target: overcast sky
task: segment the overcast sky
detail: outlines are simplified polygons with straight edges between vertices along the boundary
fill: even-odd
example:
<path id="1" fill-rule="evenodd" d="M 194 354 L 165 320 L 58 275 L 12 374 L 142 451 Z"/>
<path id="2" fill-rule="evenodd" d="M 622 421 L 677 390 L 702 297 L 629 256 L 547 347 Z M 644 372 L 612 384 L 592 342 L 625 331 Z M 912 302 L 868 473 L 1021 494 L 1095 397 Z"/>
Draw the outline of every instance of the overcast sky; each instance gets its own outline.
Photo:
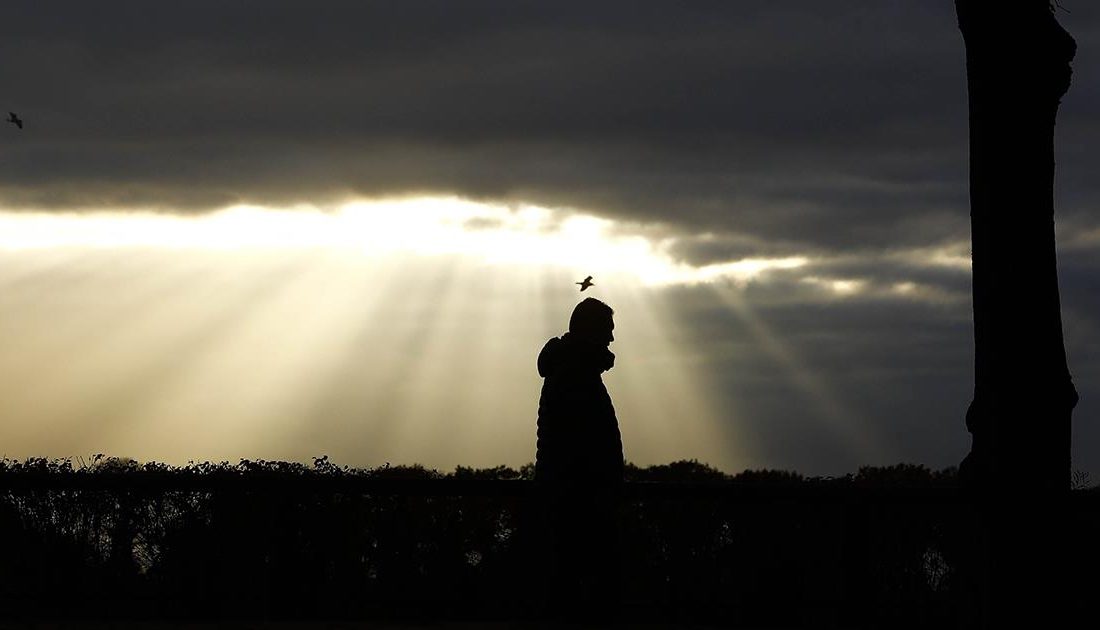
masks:
<path id="1" fill-rule="evenodd" d="M 696 456 L 728 470 L 768 466 L 829 475 L 902 460 L 940 467 L 956 464 L 970 446 L 963 419 L 972 388 L 965 55 L 950 0 L 733 2 L 394 1 L 304 3 L 266 2 L 7 2 L 0 28 L 0 110 L 17 112 L 26 124 L 0 133 L 0 348 L 0 389 L 8 403 L 0 445 L 6 456 L 108 454 L 171 460 L 329 455 L 339 463 L 520 464 L 532 459 L 538 386 L 533 359 L 548 336 L 560 333 L 577 298 L 571 283 L 590 273 L 618 315 L 617 366 L 606 378 L 619 413 L 628 458 L 644 464 Z M 1098 283 L 1100 172 L 1100 7 L 1083 0 L 1062 0 L 1058 18 L 1079 43 L 1073 79 L 1057 120 L 1056 216 L 1066 345 L 1081 402 L 1074 415 L 1074 466 L 1100 476 L 1100 295 Z M 450 225 L 431 245 L 391 246 L 384 256 L 345 257 L 348 233 L 390 244 L 394 221 L 345 222 L 347 204 L 397 198 L 461 199 L 472 204 L 422 218 Z M 574 240 L 577 216 L 600 219 L 584 242 Z M 236 223 L 218 218 L 239 205 L 258 208 Z M 362 212 L 420 217 L 403 205 Z M 307 229 L 284 212 L 321 216 Z M 369 304 L 347 297 L 365 286 L 374 291 Z M 539 220 L 518 219 L 529 206 L 540 208 Z"/>

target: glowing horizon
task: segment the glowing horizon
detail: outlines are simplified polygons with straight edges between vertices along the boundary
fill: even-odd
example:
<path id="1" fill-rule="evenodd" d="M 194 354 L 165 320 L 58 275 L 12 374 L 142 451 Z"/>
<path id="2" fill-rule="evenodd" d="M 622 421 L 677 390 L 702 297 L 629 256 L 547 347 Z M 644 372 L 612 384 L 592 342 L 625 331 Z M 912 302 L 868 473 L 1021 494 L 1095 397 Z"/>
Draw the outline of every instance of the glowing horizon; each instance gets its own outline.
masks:
<path id="1" fill-rule="evenodd" d="M 709 340 L 686 342 L 680 314 L 669 301 L 677 290 L 695 290 L 740 322 L 722 337 L 752 344 L 779 369 L 789 388 L 816 406 L 821 426 L 858 456 L 884 453 L 858 417 L 747 302 L 745 291 L 770 285 L 823 291 L 829 302 L 885 295 L 921 300 L 929 292 L 913 281 L 876 288 L 860 278 L 834 277 L 812 256 L 754 257 L 693 266 L 672 256 L 674 237 L 574 211 L 433 197 L 361 201 L 333 208 L 239 206 L 208 214 L 0 212 L 0 306 L 6 351 L 0 357 L 0 390 L 10 414 L 3 433 L 6 455 L 103 453 L 169 462 L 247 458 L 305 460 L 323 454 L 348 465 L 419 462 L 441 468 L 463 465 L 519 465 L 534 458 L 534 417 L 540 384 L 533 361 L 544 340 L 562 333 L 575 301 L 592 294 L 616 309 L 618 363 L 604 376 L 620 417 L 627 458 L 641 465 L 696 458 L 730 470 L 763 465 L 739 400 L 724 396 L 699 358 L 707 356 Z M 953 249 L 897 253 L 919 265 L 959 265 Z M 573 282 L 593 274 L 596 286 L 579 295 Z"/>
<path id="2" fill-rule="evenodd" d="M 773 269 L 794 269 L 809 262 L 803 255 L 772 258 L 755 257 L 695 267 L 676 260 L 667 253 L 668 242 L 654 242 L 640 235 L 614 233 L 613 221 L 586 214 L 530 205 L 508 206 L 444 197 L 421 197 L 352 202 L 327 210 L 307 205 L 281 209 L 242 205 L 196 216 L 134 212 L 89 211 L 80 213 L 0 212 L 0 249 L 13 250 L 64 248 L 114 249 L 139 247 L 235 251 L 324 249 L 374 257 L 408 254 L 422 256 L 459 255 L 494 264 L 511 264 L 599 270 L 601 274 L 630 274 L 646 285 L 707 283 L 726 277 L 743 283 Z"/>
<path id="3" fill-rule="evenodd" d="M 7 351 L 0 358 L 0 394 L 8 401 L 9 417 L 3 436 L 7 455 L 103 453 L 169 462 L 245 458 L 304 460 L 322 454 L 353 465 L 420 462 L 435 466 L 521 464 L 533 458 L 534 418 L 541 382 L 534 370 L 534 357 L 548 337 L 561 334 L 578 295 L 572 277 L 589 268 L 598 285 L 587 292 L 615 305 L 621 340 L 614 347 L 626 357 L 606 378 L 621 417 L 628 458 L 643 464 L 697 456 L 727 467 L 733 461 L 748 463 L 747 438 L 728 439 L 730 430 L 666 331 L 675 325 L 659 309 L 650 288 L 692 273 L 642 237 L 611 234 L 609 220 L 533 207 L 514 208 L 439 198 L 349 204 L 333 210 L 238 207 L 198 217 L 124 213 L 0 213 L 0 283 Z M 746 278 L 792 263 L 741 261 L 728 271 Z"/>

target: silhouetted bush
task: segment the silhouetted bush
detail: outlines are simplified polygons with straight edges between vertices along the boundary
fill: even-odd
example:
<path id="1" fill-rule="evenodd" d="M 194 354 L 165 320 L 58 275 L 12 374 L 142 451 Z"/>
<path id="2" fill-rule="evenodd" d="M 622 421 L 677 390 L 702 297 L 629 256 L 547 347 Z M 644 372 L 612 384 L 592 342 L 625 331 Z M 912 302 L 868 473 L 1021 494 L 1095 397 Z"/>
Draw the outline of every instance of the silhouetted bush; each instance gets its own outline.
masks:
<path id="1" fill-rule="evenodd" d="M 762 469 L 760 470 L 746 470 L 733 476 L 732 480 L 737 482 L 746 483 L 789 484 L 802 482 L 804 480 L 803 476 L 795 472 L 782 470 L 774 470 Z"/>
<path id="2" fill-rule="evenodd" d="M 860 468 L 853 481 L 858 484 L 894 487 L 926 487 L 938 485 L 949 485 L 957 483 L 957 469 L 953 467 L 938 471 L 932 471 L 923 465 L 902 463 L 885 467 L 875 467 L 865 466 Z"/>
<path id="3" fill-rule="evenodd" d="M 728 475 L 713 467 L 693 459 L 691 460 L 684 460 L 662 465 L 653 465 L 646 468 L 641 468 L 629 463 L 624 467 L 624 478 L 629 481 L 674 482 L 711 482 L 728 480 Z"/>
<path id="4" fill-rule="evenodd" d="M 99 456 L 75 466 L 70 459 L 0 460 L 0 604 L 7 616 L 238 618 L 520 617 L 537 606 L 538 510 L 532 510 L 531 467 L 458 468 L 447 474 L 418 465 L 352 469 L 319 457 L 310 465 L 275 461 L 205 462 L 179 467 Z M 959 582 L 959 566 L 967 545 L 969 509 L 954 492 L 954 470 L 935 472 L 914 464 L 865 469 L 838 479 L 808 479 L 789 471 L 745 471 L 733 476 L 694 460 L 642 468 L 630 464 L 619 513 L 623 614 L 644 618 L 694 618 L 746 626 L 854 625 L 904 627 L 950 625 L 965 585 Z M 1081 535 L 1076 557 L 1086 567 L 1100 557 L 1092 536 Z M 1074 525 L 1086 533 L 1099 524 L 1096 508 L 1083 503 Z M 1080 599 L 1094 589 L 1095 577 L 1078 583 Z M 1097 502 L 1100 494 L 1091 491 L 1077 494 Z"/>

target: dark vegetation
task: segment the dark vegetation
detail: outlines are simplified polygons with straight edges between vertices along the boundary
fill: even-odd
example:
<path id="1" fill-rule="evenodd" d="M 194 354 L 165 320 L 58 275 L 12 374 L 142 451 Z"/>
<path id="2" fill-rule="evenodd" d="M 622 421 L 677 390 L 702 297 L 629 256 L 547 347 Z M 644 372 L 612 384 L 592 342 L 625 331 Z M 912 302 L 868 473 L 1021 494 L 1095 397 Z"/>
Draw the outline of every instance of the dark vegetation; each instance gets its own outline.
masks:
<path id="1" fill-rule="evenodd" d="M 460 468 L 446 474 L 416 465 L 351 470 L 318 457 L 311 466 L 275 461 L 206 462 L 179 467 L 100 457 L 74 466 L 71 460 L 0 460 L 0 606 L 9 618 L 162 619 L 524 619 L 541 610 L 535 585 L 545 577 L 538 562 L 538 493 L 531 481 L 532 467 Z M 936 472 L 914 465 L 870 468 L 839 478 L 807 478 L 793 472 L 761 470 L 729 475 L 693 460 L 643 468 L 627 465 L 620 516 L 622 616 L 627 619 L 701 621 L 748 627 L 852 626 L 935 627 L 956 625 L 975 587 L 965 573 L 968 550 L 979 546 L 973 525 L 980 509 L 956 484 L 954 469 Z M 1085 568 L 1096 566 L 1099 493 L 1087 489 L 1062 496 L 1072 513 L 1076 581 L 1066 600 L 1079 607 L 1097 585 Z M 1022 507 L 1035 511 L 1045 506 L 1021 496 Z"/>

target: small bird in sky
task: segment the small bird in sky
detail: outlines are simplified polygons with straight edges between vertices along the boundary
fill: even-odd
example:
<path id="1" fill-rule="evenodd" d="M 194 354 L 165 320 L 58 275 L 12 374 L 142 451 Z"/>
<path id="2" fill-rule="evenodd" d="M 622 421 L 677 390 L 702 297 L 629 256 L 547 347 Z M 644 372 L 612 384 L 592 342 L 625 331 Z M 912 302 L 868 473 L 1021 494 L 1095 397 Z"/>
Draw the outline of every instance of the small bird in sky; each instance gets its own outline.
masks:
<path id="1" fill-rule="evenodd" d="M 9 112 L 9 117 L 6 121 L 15 124 L 18 128 L 23 129 L 23 121 L 13 112 Z"/>
<path id="2" fill-rule="evenodd" d="M 574 283 L 581 286 L 580 290 L 581 292 L 585 291 L 589 287 L 594 285 L 594 283 L 590 281 L 592 280 L 592 276 L 588 275 L 582 282 L 578 282 Z"/>

